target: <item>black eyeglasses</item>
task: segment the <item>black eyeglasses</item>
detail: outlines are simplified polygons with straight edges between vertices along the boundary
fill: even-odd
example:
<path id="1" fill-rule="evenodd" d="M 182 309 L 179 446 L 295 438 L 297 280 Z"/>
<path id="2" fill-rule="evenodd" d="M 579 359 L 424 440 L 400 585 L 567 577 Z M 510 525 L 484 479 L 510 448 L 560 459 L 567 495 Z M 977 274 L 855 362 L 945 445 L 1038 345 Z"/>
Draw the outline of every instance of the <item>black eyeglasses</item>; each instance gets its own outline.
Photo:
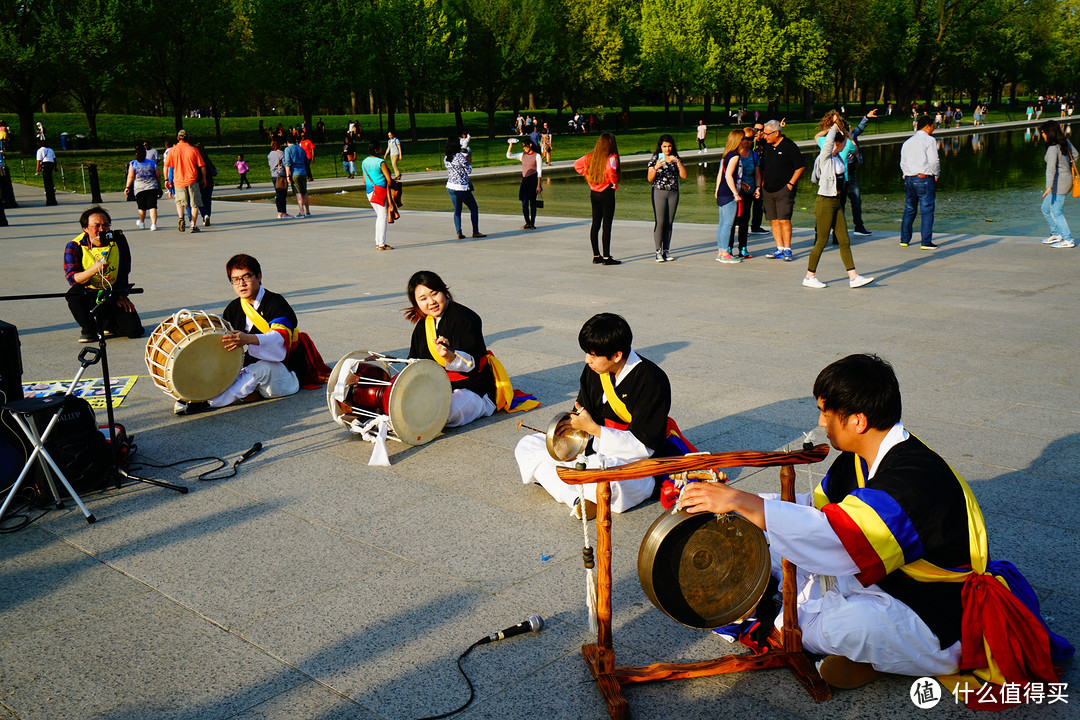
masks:
<path id="1" fill-rule="evenodd" d="M 250 272 L 238 277 L 234 277 L 230 278 L 230 282 L 235 286 L 245 283 L 250 283 L 254 279 L 255 275 Z"/>

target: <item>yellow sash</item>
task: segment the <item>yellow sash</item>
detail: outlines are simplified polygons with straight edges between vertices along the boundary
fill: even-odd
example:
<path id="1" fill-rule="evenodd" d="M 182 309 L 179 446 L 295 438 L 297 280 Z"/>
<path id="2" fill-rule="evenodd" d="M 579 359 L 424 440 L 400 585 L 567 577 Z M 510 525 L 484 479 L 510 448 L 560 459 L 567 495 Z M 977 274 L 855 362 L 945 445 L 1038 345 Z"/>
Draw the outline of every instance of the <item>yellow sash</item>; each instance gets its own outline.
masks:
<path id="1" fill-rule="evenodd" d="M 438 352 L 435 317 L 431 315 L 426 315 L 424 320 L 425 324 L 426 336 L 429 352 L 435 361 L 445 368 L 447 361 Z"/>
<path id="2" fill-rule="evenodd" d="M 600 378 L 605 397 L 609 405 L 619 418 L 628 424 L 632 421 L 632 416 L 625 404 L 619 397 L 616 391 L 611 377 L 612 373 L 601 373 Z"/>
<path id="3" fill-rule="evenodd" d="M 263 318 L 246 298 L 241 298 L 241 306 L 245 314 L 251 322 L 253 327 L 263 334 L 270 332 L 271 330 L 270 324 Z"/>
<path id="4" fill-rule="evenodd" d="M 89 288 L 100 289 L 106 285 L 111 285 L 115 283 L 118 277 L 120 261 L 120 253 L 115 243 L 110 243 L 105 246 L 99 247 L 83 245 L 80 243 L 82 251 L 82 270 L 88 269 L 100 260 L 103 254 L 108 253 L 107 266 L 104 275 L 96 274 L 86 284 Z"/>
<path id="5" fill-rule="evenodd" d="M 515 391 L 511 379 L 502 363 L 488 349 L 486 357 L 494 376 L 496 396 L 494 400 L 497 409 L 509 412 L 526 411 L 539 406 L 539 402 L 534 399 L 520 404 L 514 408 Z M 429 352 L 435 361 L 445 368 L 447 363 L 445 358 L 439 355 L 436 342 L 436 336 L 435 317 L 428 315 L 424 319 L 425 325 L 426 339 Z M 479 368 L 481 359 L 475 359 Z"/>
<path id="6" fill-rule="evenodd" d="M 970 486 L 954 470 L 953 472 L 963 491 L 966 503 L 971 571 L 956 571 L 942 568 L 924 559 L 919 559 L 900 567 L 902 572 L 919 582 L 963 582 L 973 574 L 984 575 L 989 560 L 986 530 L 984 519 Z M 950 691 L 958 687 L 966 687 L 973 692 L 978 690 L 984 680 L 1002 685 L 1006 680 L 992 656 L 989 646 L 984 638 L 982 642 L 989 667 L 962 673 L 938 676 L 938 680 Z M 861 457 L 854 455 L 856 479 L 859 487 L 864 488 L 866 483 Z M 1003 578 L 996 577 L 1004 586 L 1009 587 Z"/>
<path id="7" fill-rule="evenodd" d="M 297 328 L 291 328 L 285 325 L 271 325 L 268 321 L 264 319 L 247 299 L 241 297 L 241 306 L 245 314 L 252 323 L 253 328 L 264 334 L 276 330 L 284 333 L 286 350 L 291 351 L 295 348 L 299 340 L 300 334 Z"/>

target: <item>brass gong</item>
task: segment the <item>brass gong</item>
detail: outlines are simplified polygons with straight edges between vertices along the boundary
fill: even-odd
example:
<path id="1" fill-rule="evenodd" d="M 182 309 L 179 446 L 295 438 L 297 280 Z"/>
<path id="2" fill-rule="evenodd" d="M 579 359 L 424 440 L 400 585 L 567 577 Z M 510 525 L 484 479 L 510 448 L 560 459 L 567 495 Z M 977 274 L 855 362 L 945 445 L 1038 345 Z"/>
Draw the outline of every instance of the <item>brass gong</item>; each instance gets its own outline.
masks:
<path id="1" fill-rule="evenodd" d="M 557 431 L 559 424 L 570 417 L 570 413 L 565 412 L 553 417 L 546 430 L 545 437 L 546 448 L 553 459 L 560 462 L 568 461 L 575 458 L 585 450 L 590 438 L 589 434 L 583 431 L 568 429 L 560 435 Z"/>
<path id="2" fill-rule="evenodd" d="M 722 515 L 665 511 L 649 528 L 639 548 L 638 565 L 639 580 L 644 591 L 655 606 L 677 622 L 692 627 L 706 629 L 716 628 L 741 619 L 753 611 L 765 591 L 770 575 L 770 558 L 768 544 L 763 531 L 735 512 Z"/>

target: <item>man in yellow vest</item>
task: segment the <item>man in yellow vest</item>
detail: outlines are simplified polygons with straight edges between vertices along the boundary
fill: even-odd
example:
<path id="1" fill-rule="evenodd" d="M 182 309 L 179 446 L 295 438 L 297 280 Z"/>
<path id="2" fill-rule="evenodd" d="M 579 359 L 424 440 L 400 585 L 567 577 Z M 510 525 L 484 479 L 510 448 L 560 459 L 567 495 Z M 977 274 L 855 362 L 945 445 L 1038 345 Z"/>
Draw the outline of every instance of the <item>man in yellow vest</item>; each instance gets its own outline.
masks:
<path id="1" fill-rule="evenodd" d="M 611 313 L 602 313 L 591 317 L 579 331 L 579 345 L 586 354 L 575 410 L 568 421 L 571 426 L 592 436 L 583 456 L 588 468 L 611 467 L 665 454 L 671 393 L 668 377 L 656 364 L 638 355 L 632 348 L 632 332 L 625 318 Z M 548 455 L 544 435 L 532 434 L 519 440 L 515 453 L 523 483 L 537 482 L 558 501 L 580 513 L 579 486 L 563 483 L 557 476 L 558 465 L 573 467 L 574 461 L 558 463 Z M 652 497 L 655 490 L 654 477 L 612 483 L 611 510 L 623 512 Z M 590 517 L 595 511 L 595 484 L 584 485 L 585 511 Z"/>
<path id="2" fill-rule="evenodd" d="M 64 256 L 64 272 L 70 288 L 66 295 L 69 310 L 82 329 L 79 343 L 97 342 L 98 338 L 98 326 L 94 311 L 101 317 L 105 337 L 118 336 L 137 338 L 145 333 L 135 307 L 126 294 L 132 287 L 129 281 L 131 261 L 129 246 L 122 232 L 111 230 L 111 217 L 101 206 L 94 206 L 81 213 L 80 222 L 83 232 L 67 243 Z"/>

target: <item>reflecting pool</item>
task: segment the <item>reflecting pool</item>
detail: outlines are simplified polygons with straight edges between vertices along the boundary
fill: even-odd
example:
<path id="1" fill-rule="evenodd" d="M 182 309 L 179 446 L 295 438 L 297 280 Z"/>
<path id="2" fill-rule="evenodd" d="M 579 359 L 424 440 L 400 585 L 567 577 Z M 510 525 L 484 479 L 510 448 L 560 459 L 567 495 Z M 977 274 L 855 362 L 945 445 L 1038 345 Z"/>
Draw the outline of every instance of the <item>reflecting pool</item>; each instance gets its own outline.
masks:
<path id="1" fill-rule="evenodd" d="M 1035 130 L 1015 130 L 938 138 L 942 172 L 938 186 L 935 232 L 1035 236 L 1046 235 L 1047 229 L 1039 209 L 1045 176 L 1044 147 Z M 900 143 L 863 147 L 864 164 L 859 167 L 865 225 L 872 231 L 898 234 L 904 199 L 899 167 Z M 677 222 L 712 224 L 718 219 L 713 195 L 718 164 L 697 162 L 695 149 L 681 152 L 690 176 L 681 185 Z M 572 172 L 562 171 L 544 175 L 542 197 L 546 206 L 539 211 L 538 225 L 545 216 L 590 217 L 589 192 L 584 180 Z M 616 219 L 652 221 L 653 217 L 645 166 L 624 167 L 623 181 L 617 193 Z M 520 215 L 517 179 L 477 179 L 475 194 L 482 213 Z M 450 200 L 442 185 L 407 186 L 404 210 L 433 210 L 450 212 Z M 816 186 L 809 182 L 809 166 L 799 186 L 794 223 L 799 227 L 812 227 Z M 311 196 L 313 204 L 367 207 L 363 192 Z M 1071 199 L 1066 204 L 1066 217 L 1075 227 L 1075 206 Z M 806 155 L 808 167 L 813 157 Z"/>

